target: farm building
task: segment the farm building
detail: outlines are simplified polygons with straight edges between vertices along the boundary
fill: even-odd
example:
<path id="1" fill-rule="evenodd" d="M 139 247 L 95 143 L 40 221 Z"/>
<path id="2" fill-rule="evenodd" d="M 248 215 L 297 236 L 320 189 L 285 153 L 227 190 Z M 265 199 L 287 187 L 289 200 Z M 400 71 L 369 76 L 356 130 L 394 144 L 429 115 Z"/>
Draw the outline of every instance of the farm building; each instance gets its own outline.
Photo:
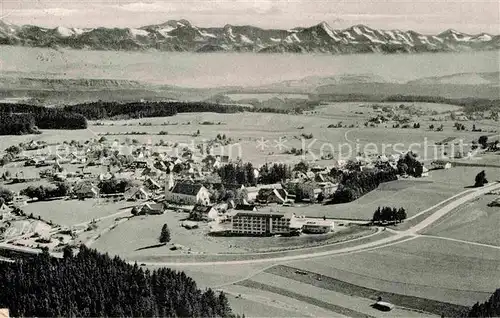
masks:
<path id="1" fill-rule="evenodd" d="M 144 215 L 145 214 L 154 215 L 154 214 L 158 215 L 159 214 L 163 214 L 165 210 L 165 205 L 162 203 L 147 203 L 143 205 L 140 210 L 140 214 Z"/>
<path id="2" fill-rule="evenodd" d="M 332 232 L 334 229 L 334 221 L 330 220 L 312 220 L 304 223 L 302 227 L 302 232 L 307 233 L 319 234 Z"/>
<path id="3" fill-rule="evenodd" d="M 79 199 L 91 198 L 95 198 L 99 196 L 99 188 L 97 187 L 89 181 L 82 181 L 74 186 L 73 191 L 74 195 Z"/>
<path id="4" fill-rule="evenodd" d="M 154 191 L 161 190 L 162 188 L 162 186 L 157 182 L 151 178 L 147 178 L 144 183 L 144 186 L 150 190 Z"/>
<path id="5" fill-rule="evenodd" d="M 129 201 L 146 200 L 149 198 L 149 194 L 145 191 L 143 187 L 132 187 L 125 191 L 124 196 L 125 200 Z"/>
<path id="6" fill-rule="evenodd" d="M 288 193 L 286 190 L 282 189 L 271 189 L 265 188 L 267 189 L 260 189 L 257 196 L 257 201 L 264 203 L 275 203 L 282 204 L 288 201 Z"/>
<path id="7" fill-rule="evenodd" d="M 210 203 L 210 193 L 203 185 L 184 182 L 177 182 L 171 190 L 167 188 L 165 192 L 165 200 L 169 202 L 180 204 L 185 204 L 192 205 L 196 204 L 209 205 Z"/>
<path id="8" fill-rule="evenodd" d="M 199 221 L 206 220 L 210 221 L 216 219 L 218 215 L 218 211 L 212 206 L 206 206 L 198 204 L 196 204 L 190 212 L 189 219 L 192 220 Z"/>

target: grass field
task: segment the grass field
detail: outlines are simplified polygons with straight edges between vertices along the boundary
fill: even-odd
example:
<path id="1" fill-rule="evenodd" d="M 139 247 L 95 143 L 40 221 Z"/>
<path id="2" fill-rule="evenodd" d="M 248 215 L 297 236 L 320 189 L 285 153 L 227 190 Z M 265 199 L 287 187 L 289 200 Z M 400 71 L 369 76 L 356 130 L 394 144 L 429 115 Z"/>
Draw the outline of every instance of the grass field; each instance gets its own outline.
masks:
<path id="1" fill-rule="evenodd" d="M 308 281 L 293 279 L 275 274 L 272 268 L 262 273 L 255 276 L 248 280 L 236 283 L 237 286 L 243 286 L 255 289 L 259 291 L 271 292 L 278 295 L 284 296 L 319 307 L 323 308 L 337 314 L 350 317 L 372 317 L 385 316 L 388 315 L 370 306 L 375 302 L 364 294 L 363 296 L 346 294 L 335 289 L 330 288 L 325 284 L 314 284 Z M 433 316 L 420 312 L 411 311 L 401 307 L 397 307 L 391 311 L 390 317 L 414 317 Z M 317 277 L 311 278 L 316 282 Z"/>
<path id="2" fill-rule="evenodd" d="M 463 205 L 457 208 L 447 215 L 439 220 L 424 233 L 428 235 L 440 236 L 469 241 L 500 246 L 500 233 L 497 226 L 500 224 L 500 207 L 489 207 L 486 205 L 499 196 L 494 195 L 485 195 Z"/>
<path id="3" fill-rule="evenodd" d="M 291 262 L 290 266 L 296 267 L 344 281 L 353 284 L 387 292 L 432 299 L 439 301 L 468 306 L 478 301 L 485 301 L 498 286 L 498 280 L 492 278 L 497 277 L 500 269 L 500 250 L 426 237 L 366 252 L 362 252 L 344 256 L 334 256 L 303 261 Z"/>
<path id="4" fill-rule="evenodd" d="M 446 316 L 459 316 L 464 313 L 465 307 L 457 305 L 435 301 L 428 299 L 389 293 L 379 291 L 344 282 L 327 276 L 311 272 L 306 272 L 306 274 L 296 274 L 296 268 L 282 265 L 278 265 L 265 270 L 268 273 L 321 288 L 352 296 L 360 297 L 377 301 L 378 297 L 395 305 L 438 315 L 444 314 Z"/>
<path id="5" fill-rule="evenodd" d="M 71 226 L 82 223 L 89 222 L 95 219 L 112 216 L 119 213 L 126 214 L 131 210 L 126 208 L 130 206 L 130 202 L 126 202 L 124 201 L 107 203 L 104 199 L 88 199 L 84 201 L 74 200 L 60 200 L 44 202 L 37 202 L 31 203 L 23 208 L 24 212 L 28 215 L 32 213 L 35 217 L 39 216 L 47 221 L 52 220 L 53 223 L 65 226 Z"/>
<path id="6" fill-rule="evenodd" d="M 466 190 L 465 187 L 470 185 L 476 174 L 482 170 L 477 168 L 465 168 L 461 167 L 448 170 L 440 170 L 432 171 L 429 177 L 417 179 L 403 179 L 382 184 L 375 190 L 350 203 L 330 205 L 308 205 L 282 208 L 282 211 L 291 211 L 299 215 L 304 215 L 312 217 L 321 217 L 325 216 L 331 218 L 348 219 L 371 220 L 374 212 L 379 206 L 402 207 L 406 209 L 408 218 L 456 194 Z M 487 169 L 489 173 L 496 172 L 496 168 Z"/>

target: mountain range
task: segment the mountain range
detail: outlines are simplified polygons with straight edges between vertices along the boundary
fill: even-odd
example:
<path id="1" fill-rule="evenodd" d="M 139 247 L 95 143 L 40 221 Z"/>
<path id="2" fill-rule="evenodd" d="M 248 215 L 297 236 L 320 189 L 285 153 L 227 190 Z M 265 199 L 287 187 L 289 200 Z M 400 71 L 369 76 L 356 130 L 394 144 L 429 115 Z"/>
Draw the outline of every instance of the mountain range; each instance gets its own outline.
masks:
<path id="1" fill-rule="evenodd" d="M 436 35 L 425 35 L 414 31 L 388 30 L 373 29 L 364 25 L 357 25 L 341 30 L 332 29 L 325 21 L 310 27 L 299 27 L 287 30 L 273 29 L 263 29 L 252 26 L 231 26 L 202 28 L 192 25 L 188 20 L 171 20 L 161 24 L 150 25 L 138 28 L 68 28 L 64 27 L 48 28 L 30 25 L 17 26 L 0 20 L 0 45 L 20 45 L 24 46 L 100 50 L 141 50 L 154 49 L 162 51 L 195 52 L 248 52 L 271 53 L 326 53 L 339 54 L 362 53 L 408 53 L 431 52 L 452 52 L 478 50 L 500 50 L 500 36 L 483 33 L 475 35 L 466 34 L 451 29 Z"/>

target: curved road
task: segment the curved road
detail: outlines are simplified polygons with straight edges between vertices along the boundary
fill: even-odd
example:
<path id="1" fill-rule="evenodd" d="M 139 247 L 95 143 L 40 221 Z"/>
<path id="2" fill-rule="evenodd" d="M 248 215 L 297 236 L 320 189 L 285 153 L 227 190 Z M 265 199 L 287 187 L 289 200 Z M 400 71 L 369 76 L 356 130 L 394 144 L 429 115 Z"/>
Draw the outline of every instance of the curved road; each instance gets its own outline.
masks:
<path id="1" fill-rule="evenodd" d="M 271 258 L 252 259 L 248 260 L 192 262 L 140 262 L 143 264 L 151 266 L 195 266 L 251 264 L 264 263 L 281 262 L 327 256 L 336 255 L 342 255 L 373 250 L 405 242 L 420 237 L 419 233 L 445 215 L 457 207 L 492 190 L 500 189 L 500 183 L 496 182 L 488 186 L 474 190 L 464 196 L 458 197 L 456 196 L 451 198 L 456 198 L 419 223 L 404 231 L 388 230 L 395 235 L 383 239 L 354 246 L 334 250 L 319 252 L 314 252 L 297 255 L 286 256 Z M 441 204 L 450 201 L 450 198 L 441 202 Z M 130 262 L 135 264 L 135 261 Z M 307 250 L 314 250 L 312 248 Z"/>

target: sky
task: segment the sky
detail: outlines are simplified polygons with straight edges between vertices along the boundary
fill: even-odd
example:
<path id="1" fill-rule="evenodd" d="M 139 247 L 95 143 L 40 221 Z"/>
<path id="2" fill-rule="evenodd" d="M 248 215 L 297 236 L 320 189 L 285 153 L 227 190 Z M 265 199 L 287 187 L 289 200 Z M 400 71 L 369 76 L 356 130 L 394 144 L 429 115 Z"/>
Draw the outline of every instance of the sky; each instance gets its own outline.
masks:
<path id="1" fill-rule="evenodd" d="M 164 22 L 173 19 L 187 19 L 193 24 L 201 27 L 222 26 L 226 24 L 241 25 L 249 24 L 265 28 L 281 28 L 286 29 L 299 26 L 309 26 L 325 21 L 334 28 L 343 28 L 358 24 L 364 24 L 374 28 L 412 30 L 424 33 L 438 33 L 450 28 L 469 33 L 489 32 L 495 34 L 500 34 L 500 0 L 336 0 L 162 0 L 0 0 L 0 19 L 15 24 L 32 24 L 49 27 L 63 26 L 70 27 L 137 27 Z"/>

